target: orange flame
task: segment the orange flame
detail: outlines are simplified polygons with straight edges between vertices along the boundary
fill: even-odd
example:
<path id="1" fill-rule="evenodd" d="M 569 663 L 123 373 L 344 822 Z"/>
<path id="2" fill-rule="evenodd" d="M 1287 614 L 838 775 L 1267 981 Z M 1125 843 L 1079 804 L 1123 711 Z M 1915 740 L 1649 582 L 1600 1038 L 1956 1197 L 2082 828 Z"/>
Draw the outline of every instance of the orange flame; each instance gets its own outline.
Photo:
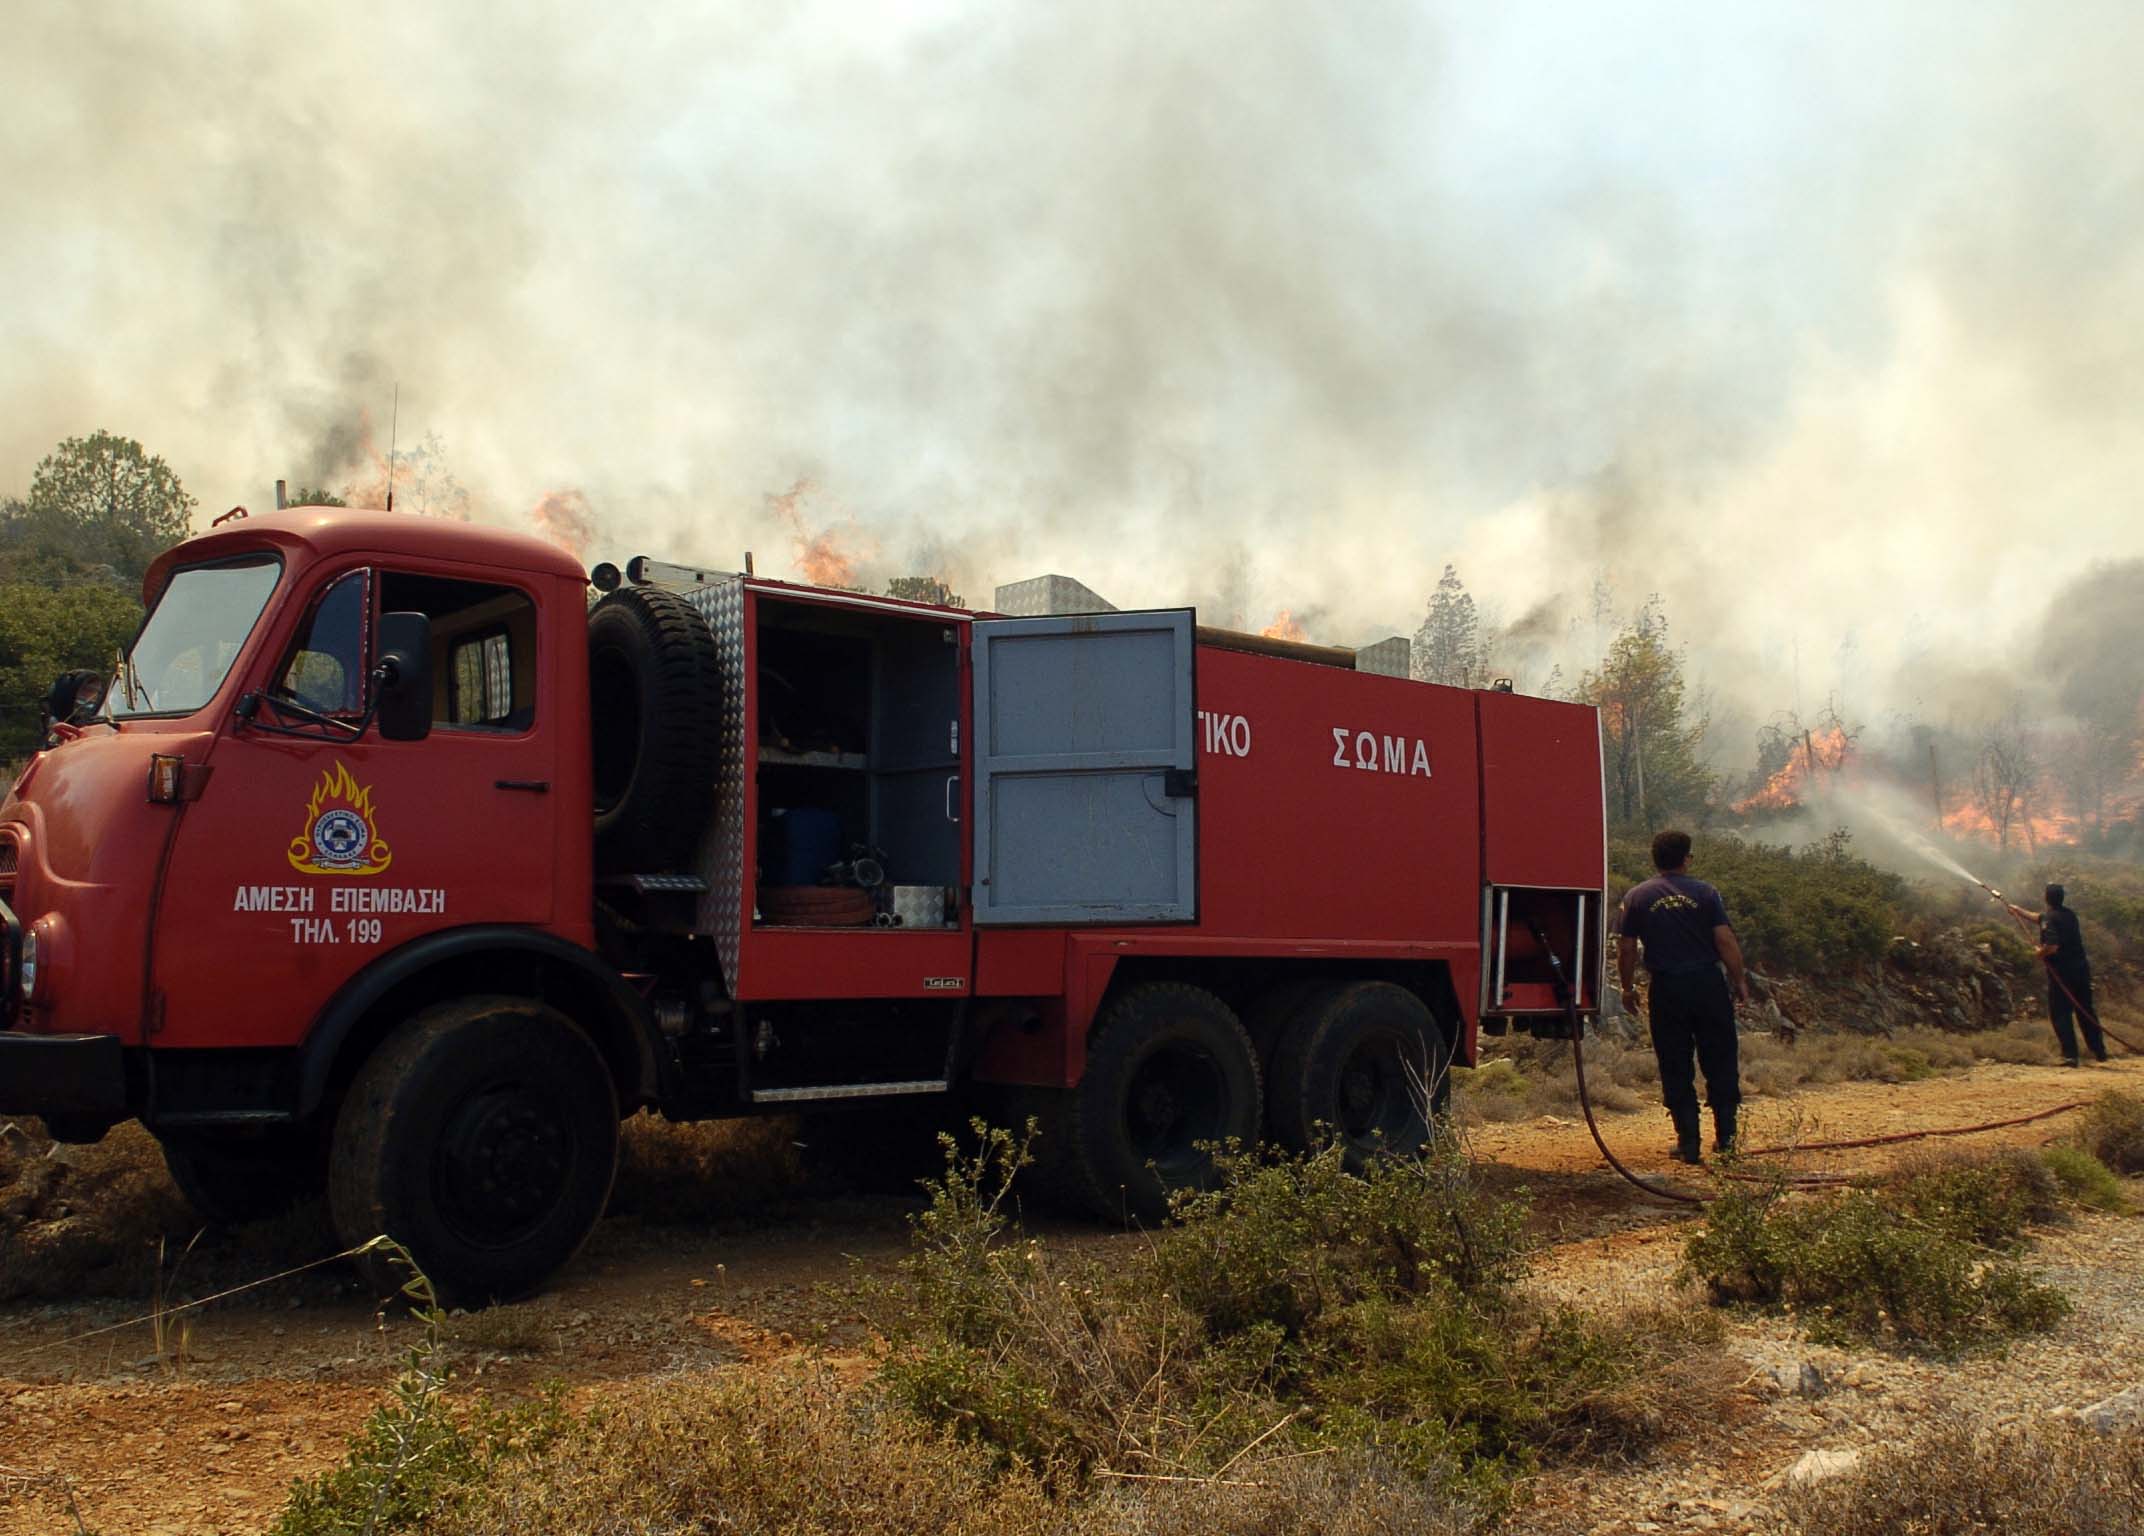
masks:
<path id="1" fill-rule="evenodd" d="M 1284 608 L 1279 610 L 1271 624 L 1260 631 L 1262 637 L 1302 643 L 1307 638 L 1305 629 L 1294 617 L 1291 610 Z"/>
<path id="2" fill-rule="evenodd" d="M 538 535 L 584 562 L 595 535 L 595 517 L 585 494 L 577 488 L 549 491 L 540 498 L 529 515 Z"/>
<path id="3" fill-rule="evenodd" d="M 2080 843 L 2083 829 L 2078 817 L 2066 812 L 2037 810 L 2037 806 L 2054 802 L 2044 783 L 2020 799 L 2005 828 L 1985 806 L 1970 798 L 1945 812 L 1941 822 L 1945 833 L 1958 840 L 1982 842 L 1996 847 L 2019 845 L 2030 851 L 2046 845 L 2068 846 Z"/>
<path id="4" fill-rule="evenodd" d="M 798 479 L 786 492 L 768 495 L 766 501 L 775 515 L 789 527 L 793 541 L 795 566 L 809 584 L 827 587 L 852 588 L 858 586 L 857 561 L 861 556 L 844 548 L 834 529 L 813 532 L 804 521 L 803 505 L 817 487 L 809 477 Z"/>
<path id="5" fill-rule="evenodd" d="M 1824 787 L 1817 774 L 1836 774 L 1847 762 L 1852 743 L 1842 728 L 1833 727 L 1806 734 L 1794 744 L 1787 761 L 1773 773 L 1762 788 L 1734 804 L 1734 812 L 1744 815 L 1763 810 L 1793 810 L 1805 805 L 1812 794 L 1821 793 Z"/>

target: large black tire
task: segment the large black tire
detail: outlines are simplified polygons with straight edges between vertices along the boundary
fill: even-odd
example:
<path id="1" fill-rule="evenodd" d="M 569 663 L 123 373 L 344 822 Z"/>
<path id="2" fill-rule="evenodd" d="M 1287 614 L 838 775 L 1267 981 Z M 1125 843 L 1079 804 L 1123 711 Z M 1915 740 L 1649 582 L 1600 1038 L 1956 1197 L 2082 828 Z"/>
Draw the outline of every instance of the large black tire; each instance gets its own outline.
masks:
<path id="1" fill-rule="evenodd" d="M 339 1110 L 329 1161 L 330 1206 L 339 1237 L 353 1247 L 383 1232 L 406 1248 L 446 1305 L 477 1306 L 526 1294 L 568 1262 L 588 1237 L 607 1203 L 617 1166 L 619 1108 L 605 1062 L 593 1042 L 555 1009 L 524 998 L 475 997 L 439 1004 L 410 1019 L 385 1041 L 360 1070 Z M 360 1269 L 381 1296 L 393 1294 L 408 1277 L 383 1251 L 360 1258 Z"/>
<path id="2" fill-rule="evenodd" d="M 1047 1187 L 1106 1219 L 1154 1226 L 1167 1218 L 1171 1193 L 1210 1186 L 1215 1173 L 1209 1145 L 1235 1141 L 1251 1147 L 1257 1139 L 1262 1101 L 1258 1066 L 1251 1041 L 1232 1010 L 1214 994 L 1191 985 L 1158 982 L 1132 986 L 1106 1006 L 1089 1041 L 1086 1069 L 1078 1085 L 1059 1097 L 1038 1150 Z"/>
<path id="3" fill-rule="evenodd" d="M 1335 983 L 1308 996 L 1282 1032 L 1269 1061 L 1267 1120 L 1270 1137 L 1294 1152 L 1308 1152 L 1339 1141 L 1348 1166 L 1358 1169 L 1376 1155 L 1415 1153 L 1428 1141 L 1449 1073 L 1449 1050 L 1430 1010 L 1416 994 L 1391 982 Z"/>
<path id="4" fill-rule="evenodd" d="M 598 873 L 651 873 L 682 868 L 689 860 L 712 803 L 711 785 L 720 730 L 721 691 L 716 643 L 706 624 L 684 597 L 659 589 L 629 586 L 608 594 L 589 612 L 588 625 L 595 816 L 595 862 Z"/>
<path id="5" fill-rule="evenodd" d="M 197 1215 L 211 1227 L 233 1227 L 278 1216 L 325 1191 L 326 1164 L 317 1138 L 306 1132 L 280 1131 L 253 1133 L 167 1132 L 159 1140 L 172 1179 Z"/>

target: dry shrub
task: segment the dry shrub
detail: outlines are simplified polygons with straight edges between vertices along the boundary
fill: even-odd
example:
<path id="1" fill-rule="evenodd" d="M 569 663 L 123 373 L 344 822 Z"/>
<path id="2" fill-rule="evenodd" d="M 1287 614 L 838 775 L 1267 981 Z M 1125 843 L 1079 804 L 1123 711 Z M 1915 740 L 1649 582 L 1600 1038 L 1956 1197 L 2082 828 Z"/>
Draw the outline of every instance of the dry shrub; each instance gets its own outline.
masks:
<path id="1" fill-rule="evenodd" d="M 786 1369 L 768 1373 L 725 1372 L 642 1383 L 612 1397 L 440 1511 L 426 1527 L 445 1536 L 522 1536 L 522 1532 L 602 1536 L 698 1530 L 918 1533 L 962 1530 L 1045 1533 L 1068 1529 L 1037 1479 L 1024 1473 L 1000 1474 L 987 1456 L 842 1387 L 827 1375 Z"/>
<path id="2" fill-rule="evenodd" d="M 683 1224 L 754 1214 L 779 1206 L 798 1193 L 803 1177 L 797 1151 L 795 1121 L 787 1116 L 697 1123 L 676 1123 L 643 1111 L 621 1125 L 620 1163 L 610 1208 L 613 1214 L 635 1215 L 653 1224 Z"/>
<path id="3" fill-rule="evenodd" d="M 1783 1510 L 1799 1536 L 1966 1536 L 1998 1531 L 2007 1536 L 2115 1536 L 2144 1529 L 2144 1431 L 2103 1437 L 2072 1423 L 2056 1421 L 1997 1429 L 1951 1424 L 1903 1445 L 1876 1452 L 1852 1473 L 1786 1493 Z"/>
<path id="4" fill-rule="evenodd" d="M 447 1503 L 423 1528 L 440 1536 L 642 1536 L 649 1532 L 720 1530 L 907 1536 L 961 1531 L 1016 1536 L 1366 1536 L 1399 1529 L 1431 1536 L 1457 1536 L 1476 1528 L 1479 1514 L 1373 1457 L 1359 1454 L 1275 1461 L 1234 1469 L 1227 1478 L 1176 1483 L 1106 1480 L 1081 1496 L 1058 1498 L 1030 1468 L 999 1468 L 985 1451 L 925 1426 L 864 1391 L 846 1389 L 824 1374 L 787 1369 L 768 1374 L 725 1372 L 639 1385 L 612 1398 Z"/>
<path id="5" fill-rule="evenodd" d="M 445 1341 L 468 1353 L 519 1355 L 546 1353 L 556 1347 L 558 1338 L 553 1311 L 539 1304 L 524 1303 L 516 1305 L 496 1305 L 477 1312 L 457 1314 L 448 1319 L 444 1328 Z"/>
<path id="6" fill-rule="evenodd" d="M 141 1126 L 127 1124 L 92 1146 L 54 1144 L 36 1121 L 24 1121 L 0 1137 L 0 1301 L 146 1294 L 156 1273 L 160 1243 L 183 1244 L 199 1225 L 166 1173 L 159 1147 Z"/>
<path id="7" fill-rule="evenodd" d="M 1081 1536 L 1391 1536 L 1464 1536 L 1487 1525 L 1480 1506 L 1434 1489 L 1372 1454 L 1349 1452 L 1265 1463 L 1250 1473 L 1217 1480 L 1133 1483 L 1106 1489 L 1065 1510 L 1065 1529 Z"/>
<path id="8" fill-rule="evenodd" d="M 1570 1048 L 1566 1042 L 1513 1035 L 1501 1043 L 1503 1053 L 1470 1072 L 1455 1074 L 1456 1094 L 1465 1115 L 1479 1122 L 1500 1123 L 1556 1115 L 1571 1119 L 1581 1112 Z M 1629 1046 L 1604 1038 L 1586 1042 L 1587 1087 L 1597 1110 L 1619 1114 L 1642 1108 L 1657 1099 L 1658 1066 L 1648 1045 Z"/>
<path id="9" fill-rule="evenodd" d="M 2077 1143 L 2115 1173 L 2127 1175 L 2144 1174 L 2144 1099 L 2125 1092 L 2114 1091 L 2103 1094 L 2087 1110 L 2077 1133 Z"/>
<path id="10" fill-rule="evenodd" d="M 1968 1036 L 1983 1059 L 2012 1064 L 2043 1065 L 2053 1060 L 2055 1044 L 2050 1028 L 2043 1019 L 2017 1018 L 2001 1029 Z"/>

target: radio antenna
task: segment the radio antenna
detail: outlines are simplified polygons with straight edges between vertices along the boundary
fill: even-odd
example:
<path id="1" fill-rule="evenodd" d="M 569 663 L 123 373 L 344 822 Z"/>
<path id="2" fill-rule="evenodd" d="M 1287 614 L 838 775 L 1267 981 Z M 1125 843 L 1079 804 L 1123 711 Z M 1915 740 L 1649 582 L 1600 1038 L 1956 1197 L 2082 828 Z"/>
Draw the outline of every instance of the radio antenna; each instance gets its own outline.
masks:
<path id="1" fill-rule="evenodd" d="M 385 511 L 393 511 L 395 460 L 398 431 L 399 399 L 399 381 L 395 384 L 391 419 L 390 452 Z"/>

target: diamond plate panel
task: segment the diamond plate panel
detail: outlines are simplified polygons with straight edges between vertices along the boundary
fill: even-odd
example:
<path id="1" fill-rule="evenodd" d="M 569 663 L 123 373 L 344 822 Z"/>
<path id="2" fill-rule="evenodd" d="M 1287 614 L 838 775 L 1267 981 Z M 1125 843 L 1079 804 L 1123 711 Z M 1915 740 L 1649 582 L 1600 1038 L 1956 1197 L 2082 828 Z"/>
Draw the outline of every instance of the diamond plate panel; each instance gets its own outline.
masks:
<path id="1" fill-rule="evenodd" d="M 750 767 L 745 737 L 746 665 L 744 579 L 737 576 L 689 589 L 684 595 L 708 625 L 717 647 L 721 700 L 719 743 L 714 788 L 714 814 L 709 818 L 693 869 L 708 885 L 698 904 L 698 927 L 714 939 L 727 986 L 734 993 L 738 985 L 741 937 L 747 915 L 743 909 L 746 777 Z"/>

